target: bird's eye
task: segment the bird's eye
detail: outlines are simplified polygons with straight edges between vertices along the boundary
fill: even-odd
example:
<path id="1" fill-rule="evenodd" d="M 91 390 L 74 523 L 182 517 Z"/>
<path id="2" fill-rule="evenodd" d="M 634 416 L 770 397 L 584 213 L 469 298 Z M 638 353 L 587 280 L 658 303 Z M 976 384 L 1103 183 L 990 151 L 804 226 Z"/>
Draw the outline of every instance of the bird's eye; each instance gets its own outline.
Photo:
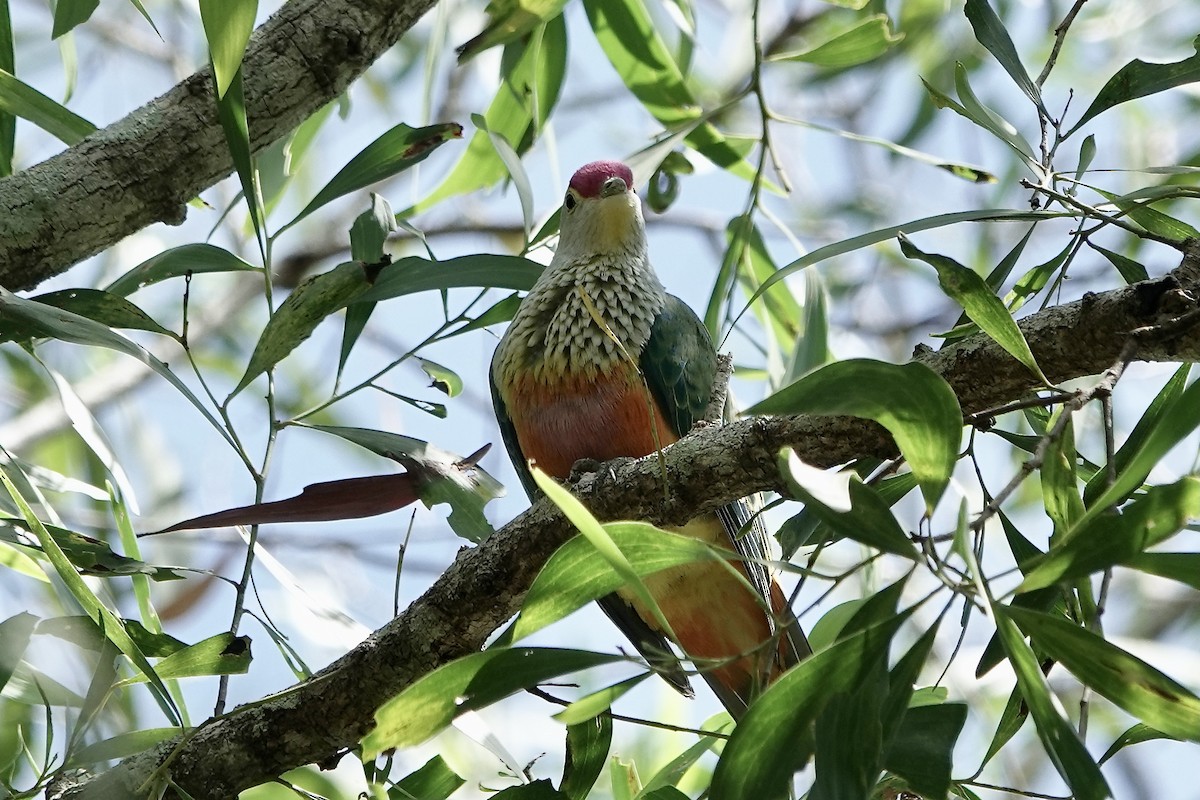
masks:
<path id="1" fill-rule="evenodd" d="M 577 206 L 577 201 L 573 193 L 568 191 L 565 196 L 563 203 L 564 207 L 568 212 L 573 210 Z"/>

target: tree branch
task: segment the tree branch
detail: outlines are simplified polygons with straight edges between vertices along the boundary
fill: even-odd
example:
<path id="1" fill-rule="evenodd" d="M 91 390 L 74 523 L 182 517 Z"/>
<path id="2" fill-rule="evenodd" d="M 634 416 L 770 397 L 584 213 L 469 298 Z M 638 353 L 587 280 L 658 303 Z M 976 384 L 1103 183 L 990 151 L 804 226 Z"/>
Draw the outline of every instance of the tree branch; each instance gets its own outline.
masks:
<path id="1" fill-rule="evenodd" d="M 283 693 L 206 722 L 186 742 L 172 741 L 130 758 L 107 772 L 64 779 L 47 791 L 48 798 L 130 798 L 178 746 L 167 769 L 172 780 L 198 800 L 227 797 L 305 763 L 330 763 L 353 747 L 372 724 L 372 714 L 380 704 L 438 666 L 480 649 L 489 635 L 515 613 L 539 568 L 574 531 L 555 507 L 542 500 L 478 547 L 465 549 L 434 585 L 402 614 L 315 677 Z M 894 445 L 882 427 L 856 419 L 803 416 L 749 418 L 722 427 L 697 430 L 663 452 L 670 484 L 666 499 L 660 483 L 662 466 L 656 458 L 613 462 L 579 480 L 574 491 L 600 519 L 638 518 L 661 524 L 680 524 L 697 514 L 758 491 L 782 489 L 775 461 L 781 448 L 792 447 L 805 462 L 827 467 L 858 457 L 895 455 Z M 1113 363 L 1133 331 L 1160 324 L 1162 335 L 1156 338 L 1139 330 L 1138 359 L 1176 361 L 1200 360 L 1200 326 L 1185 328 L 1171 320 L 1194 319 L 1200 293 L 1200 247 L 1192 246 L 1178 269 L 1164 278 L 1100 294 L 1034 314 L 1020 324 L 1044 372 L 1056 383 L 1099 372 Z M 950 382 L 967 414 L 1020 398 L 1038 385 L 1028 371 L 985 336 L 974 336 L 937 352 L 923 348 L 916 357 Z"/>
<path id="2" fill-rule="evenodd" d="M 182 223 L 188 201 L 232 172 L 232 162 L 216 112 L 210 72 L 206 66 L 158 98 L 45 162 L 0 180 L 0 285 L 16 290 L 31 287 L 154 222 Z M 311 114 L 332 100 L 418 21 L 436 0 L 291 0 L 254 33 L 243 60 L 246 104 L 253 150 L 258 151 L 287 134 Z"/>

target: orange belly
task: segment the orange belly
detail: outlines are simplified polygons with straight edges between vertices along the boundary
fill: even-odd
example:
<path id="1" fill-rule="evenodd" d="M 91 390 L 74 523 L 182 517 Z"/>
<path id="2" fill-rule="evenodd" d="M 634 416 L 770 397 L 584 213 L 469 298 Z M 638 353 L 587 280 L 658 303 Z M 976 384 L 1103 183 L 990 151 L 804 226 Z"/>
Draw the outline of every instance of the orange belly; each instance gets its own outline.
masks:
<path id="1" fill-rule="evenodd" d="M 642 457 L 679 439 L 637 372 L 617 368 L 609 375 L 571 377 L 552 384 L 527 379 L 518 381 L 507 389 L 505 400 L 524 455 L 545 472 L 560 479 L 566 478 L 576 460 L 587 458 L 603 461 L 619 457 Z"/>

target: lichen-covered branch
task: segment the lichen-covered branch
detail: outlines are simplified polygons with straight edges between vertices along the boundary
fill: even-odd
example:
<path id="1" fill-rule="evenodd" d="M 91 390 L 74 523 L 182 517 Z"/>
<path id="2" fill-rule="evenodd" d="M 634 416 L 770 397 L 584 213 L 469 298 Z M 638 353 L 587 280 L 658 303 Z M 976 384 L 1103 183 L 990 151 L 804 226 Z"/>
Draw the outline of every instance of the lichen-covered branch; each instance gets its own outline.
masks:
<path id="1" fill-rule="evenodd" d="M 189 200 L 232 172 L 232 161 L 217 119 L 209 71 L 206 67 L 178 84 L 168 92 L 47 161 L 0 180 L 0 284 L 14 291 L 31 287 L 154 222 L 181 223 Z M 281 138 L 335 97 L 415 24 L 437 0 L 291 0 L 256 31 L 245 53 L 243 70 L 249 129 L 255 151 Z"/>
<path id="2" fill-rule="evenodd" d="M 572 529 L 555 508 L 543 500 L 476 548 L 466 548 L 427 592 L 400 615 L 319 675 L 287 692 L 207 722 L 182 745 L 173 741 L 127 760 L 107 772 L 58 783 L 47 795 L 51 798 L 129 798 L 179 745 L 168 767 L 170 778 L 198 800 L 225 798 L 305 763 L 328 763 L 352 747 L 369 728 L 375 708 L 421 676 L 450 660 L 479 650 L 489 635 L 515 613 L 536 573 L 558 546 L 572 535 Z M 638 518 L 668 525 L 754 492 L 782 488 L 775 461 L 780 448 L 793 447 L 806 462 L 826 467 L 858 457 L 894 455 L 894 446 L 882 428 L 856 419 L 783 416 L 747 419 L 716 428 L 700 428 L 664 452 L 670 487 L 664 500 L 661 465 L 656 458 L 612 462 L 583 477 L 574 488 L 579 497 L 602 519 Z M 1032 315 L 1020 324 L 1044 372 L 1056 383 L 1102 371 L 1112 364 L 1136 330 L 1141 330 L 1136 357 L 1143 360 L 1200 361 L 1200 328 L 1169 323 L 1195 310 L 1200 292 L 1200 248 L 1192 248 L 1179 268 L 1165 278 L 1097 295 Z M 939 352 L 924 350 L 915 357 L 942 375 L 958 394 L 965 413 L 972 413 L 1018 399 L 1037 386 L 1034 377 L 986 337 L 974 336 Z M 1146 335 L 1144 328 L 1161 324 L 1162 336 Z"/>

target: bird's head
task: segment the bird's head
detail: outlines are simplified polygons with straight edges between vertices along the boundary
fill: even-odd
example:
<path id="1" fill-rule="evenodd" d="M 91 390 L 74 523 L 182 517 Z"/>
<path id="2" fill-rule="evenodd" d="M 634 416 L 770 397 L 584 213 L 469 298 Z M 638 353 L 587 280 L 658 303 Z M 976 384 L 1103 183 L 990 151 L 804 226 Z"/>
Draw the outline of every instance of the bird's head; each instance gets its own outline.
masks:
<path id="1" fill-rule="evenodd" d="M 582 257 L 599 254 L 622 254 L 644 255 L 645 250 L 645 233 L 640 201 L 635 193 L 632 171 L 625 164 L 614 161 L 596 161 L 579 168 L 571 178 L 560 214 L 560 230 L 559 253 Z"/>

